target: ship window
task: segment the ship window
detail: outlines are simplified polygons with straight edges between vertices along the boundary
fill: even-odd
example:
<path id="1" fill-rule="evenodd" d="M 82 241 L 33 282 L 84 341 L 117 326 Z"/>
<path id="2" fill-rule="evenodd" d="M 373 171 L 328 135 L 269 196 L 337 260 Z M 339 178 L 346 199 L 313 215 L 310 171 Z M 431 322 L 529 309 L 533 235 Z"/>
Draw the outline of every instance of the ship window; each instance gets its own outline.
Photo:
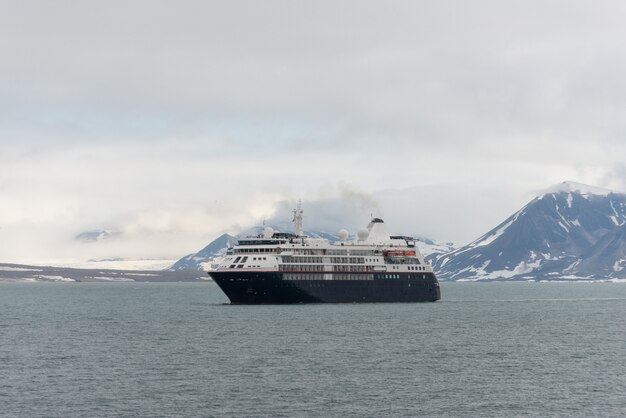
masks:
<path id="1" fill-rule="evenodd" d="M 241 258 L 240 256 L 236 258 L 233 263 L 238 263 Z"/>

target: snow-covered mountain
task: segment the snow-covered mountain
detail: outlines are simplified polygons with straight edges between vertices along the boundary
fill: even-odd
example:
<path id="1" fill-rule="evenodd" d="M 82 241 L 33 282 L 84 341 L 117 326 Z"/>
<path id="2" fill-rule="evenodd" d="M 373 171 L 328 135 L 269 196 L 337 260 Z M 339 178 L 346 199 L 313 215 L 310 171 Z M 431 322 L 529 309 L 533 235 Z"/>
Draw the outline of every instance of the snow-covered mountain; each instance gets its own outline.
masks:
<path id="1" fill-rule="evenodd" d="M 602 279 L 626 279 L 626 195 L 607 190 L 570 182 L 564 182 L 534 199 L 521 209 L 489 232 L 466 246 L 431 259 L 439 278 L 443 280 L 499 280 Z"/>
<path id="2" fill-rule="evenodd" d="M 172 265 L 168 270 L 181 270 L 185 269 L 200 270 L 208 270 L 214 265 L 219 264 L 220 259 L 226 254 L 227 248 L 235 244 L 238 239 L 262 234 L 264 226 L 255 226 L 241 232 L 235 236 L 227 234 L 223 234 L 205 247 L 196 253 L 190 254 L 182 258 Z M 424 256 L 434 256 L 451 251 L 455 248 L 450 244 L 439 244 L 427 238 L 421 237 L 417 239 L 417 247 Z M 336 235 L 323 231 L 304 231 L 304 234 L 310 237 L 327 239 L 331 243 L 339 239 Z M 270 225 L 275 231 L 288 232 L 292 231 L 291 223 L 286 222 Z"/>
<path id="3" fill-rule="evenodd" d="M 456 249 L 452 243 L 439 243 L 428 238 L 422 237 L 417 237 L 413 235 L 416 239 L 416 245 L 420 252 L 426 260 L 431 260 L 435 259 L 443 254 L 448 253 Z"/>
<path id="4" fill-rule="evenodd" d="M 226 253 L 227 248 L 232 247 L 237 241 L 237 237 L 227 234 L 223 234 L 199 251 L 188 255 L 182 258 L 167 269 L 170 270 L 182 270 L 186 269 L 197 270 L 208 270 L 211 266 L 211 264 L 218 264 L 220 258 L 224 256 Z"/>

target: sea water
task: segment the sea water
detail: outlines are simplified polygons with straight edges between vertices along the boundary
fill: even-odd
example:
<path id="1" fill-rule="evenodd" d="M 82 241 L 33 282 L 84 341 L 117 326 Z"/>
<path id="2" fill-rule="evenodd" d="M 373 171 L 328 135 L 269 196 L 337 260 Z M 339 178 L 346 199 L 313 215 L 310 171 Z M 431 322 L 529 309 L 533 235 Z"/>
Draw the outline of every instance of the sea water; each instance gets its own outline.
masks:
<path id="1" fill-rule="evenodd" d="M 436 303 L 261 306 L 231 306 L 214 282 L 200 283 L 62 283 L 0 284 L 0 416 L 46 417 L 163 416 L 357 416 L 542 416 L 625 416 L 626 412 L 626 284 L 599 283 L 442 283 L 442 300 Z"/>

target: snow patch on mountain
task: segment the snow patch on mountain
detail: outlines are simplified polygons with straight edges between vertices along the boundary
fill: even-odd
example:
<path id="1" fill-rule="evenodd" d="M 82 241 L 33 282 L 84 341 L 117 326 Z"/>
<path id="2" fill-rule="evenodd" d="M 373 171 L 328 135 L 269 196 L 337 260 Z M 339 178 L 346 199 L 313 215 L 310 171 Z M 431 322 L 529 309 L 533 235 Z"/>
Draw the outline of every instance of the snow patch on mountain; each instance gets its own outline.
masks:
<path id="1" fill-rule="evenodd" d="M 486 246 L 490 244 L 503 234 L 510 225 L 517 220 L 518 214 L 509 221 L 492 233 L 489 233 L 482 237 L 478 240 L 471 244 L 470 243 L 470 247 L 474 248 L 479 247 Z"/>
<path id="2" fill-rule="evenodd" d="M 539 267 L 541 263 L 541 260 L 537 260 L 533 262 L 527 262 L 523 261 L 521 262 L 511 270 L 496 270 L 488 272 L 485 269 L 489 263 L 485 264 L 479 268 L 472 268 L 470 267 L 465 270 L 476 274 L 475 276 L 470 278 L 459 279 L 460 282 L 467 281 L 495 280 L 500 279 L 506 279 L 525 274 L 531 273 L 534 269 Z"/>
<path id="3" fill-rule="evenodd" d="M 451 243 L 439 243 L 430 239 L 426 238 L 416 238 L 416 246 L 423 257 L 428 259 L 431 258 L 436 257 L 449 252 L 455 249 L 454 245 Z"/>

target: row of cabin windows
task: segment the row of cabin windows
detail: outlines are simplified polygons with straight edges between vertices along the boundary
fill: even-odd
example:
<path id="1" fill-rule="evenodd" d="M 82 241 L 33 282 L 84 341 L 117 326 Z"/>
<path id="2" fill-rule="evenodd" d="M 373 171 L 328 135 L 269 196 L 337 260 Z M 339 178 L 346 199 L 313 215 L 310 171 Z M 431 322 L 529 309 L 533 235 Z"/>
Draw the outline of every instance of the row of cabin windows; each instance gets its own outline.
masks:
<path id="1" fill-rule="evenodd" d="M 388 279 L 399 279 L 400 277 L 400 275 L 396 274 L 382 274 L 384 275 L 379 275 L 379 278 Z"/>
<path id="2" fill-rule="evenodd" d="M 337 263 L 356 264 L 361 264 L 365 263 L 363 258 L 351 257 L 338 257 L 333 260 L 333 261 Z"/>
<path id="3" fill-rule="evenodd" d="M 323 249 L 296 249 L 292 250 L 295 255 L 319 255 L 342 256 L 371 256 L 375 254 L 375 252 L 370 250 L 341 250 L 331 249 L 327 250 Z M 247 253 L 278 253 L 279 250 L 286 251 L 275 247 L 270 248 L 237 248 L 232 251 L 236 254 Z M 378 259 L 367 259 L 368 262 L 376 262 Z"/>
<path id="4" fill-rule="evenodd" d="M 332 266 L 334 267 L 334 271 L 341 271 L 356 272 L 363 271 L 361 272 L 368 271 L 373 271 L 373 267 L 369 266 Z"/>
<path id="5" fill-rule="evenodd" d="M 384 279 L 400 279 L 400 274 L 348 274 L 350 273 L 340 274 L 335 273 L 331 275 L 326 274 L 306 273 L 284 273 L 284 279 L 287 280 L 363 280 Z M 407 278 L 420 279 L 427 279 L 427 274 L 420 274 L 418 275 L 412 275 L 406 276 Z"/>
<path id="6" fill-rule="evenodd" d="M 322 263 L 324 258 L 320 257 L 300 257 L 286 256 L 282 256 L 282 261 L 286 263 Z"/>
<path id="7" fill-rule="evenodd" d="M 287 280 L 323 280 L 324 276 L 323 274 L 311 274 L 291 273 L 285 273 L 284 275 L 284 279 Z"/>
<path id="8" fill-rule="evenodd" d="M 277 253 L 277 248 L 238 248 L 233 251 L 237 254 L 242 253 Z"/>
<path id="9" fill-rule="evenodd" d="M 324 263 L 323 257 L 311 257 L 289 256 L 283 256 L 282 261 L 286 263 Z M 362 264 L 365 262 L 363 258 L 353 257 L 335 257 L 329 260 L 331 263 L 350 264 Z"/>
<path id="10" fill-rule="evenodd" d="M 409 271 L 410 270 L 414 270 L 421 271 L 425 270 L 425 267 L 421 266 L 408 266 Z"/>
<path id="11" fill-rule="evenodd" d="M 279 271 L 294 271 L 292 270 L 301 271 L 324 271 L 323 265 L 280 265 L 279 267 Z"/>
<path id="12" fill-rule="evenodd" d="M 311 273 L 307 274 L 297 273 L 284 273 L 284 280 L 350 280 L 374 280 L 374 274 L 332 274 L 329 279 L 329 275 Z"/>
<path id="13" fill-rule="evenodd" d="M 294 254 L 301 255 L 322 255 L 326 254 L 326 250 L 320 249 L 296 249 L 292 250 Z"/>
<path id="14" fill-rule="evenodd" d="M 369 250 L 346 250 L 328 249 L 330 250 L 322 249 L 294 249 L 286 251 L 292 251 L 296 255 L 314 255 L 349 256 L 371 256 L 375 254 L 375 251 Z M 285 251 L 285 249 L 280 249 L 276 247 L 269 248 L 238 248 L 234 249 L 234 253 L 238 254 L 243 253 L 276 253 L 280 250 Z M 374 258 L 367 261 L 376 261 Z"/>
<path id="15" fill-rule="evenodd" d="M 357 250 L 335 249 L 292 249 L 293 253 L 297 255 L 328 255 L 345 256 L 349 255 L 354 256 L 372 256 L 375 252 L 371 250 Z"/>
<path id="16" fill-rule="evenodd" d="M 375 254 L 375 251 L 371 250 L 360 250 L 354 249 L 350 250 L 342 249 L 330 249 L 325 252 L 329 255 L 339 255 L 366 256 L 371 256 Z"/>
<path id="17" fill-rule="evenodd" d="M 401 275 L 397 274 L 377 274 L 376 277 L 378 279 L 399 279 Z M 405 278 L 414 279 L 427 279 L 429 275 L 425 274 L 408 274 L 410 275 L 405 275 Z"/>
<path id="18" fill-rule="evenodd" d="M 287 280 L 323 280 L 324 276 L 323 274 L 312 274 L 290 273 L 285 273 L 283 277 Z"/>
<path id="19" fill-rule="evenodd" d="M 369 256 L 373 255 L 374 252 L 371 250 L 349 250 L 349 255 L 356 256 Z"/>
<path id="20" fill-rule="evenodd" d="M 334 280 L 373 280 L 374 277 L 373 274 L 334 274 L 333 277 Z"/>
<path id="21" fill-rule="evenodd" d="M 326 271 L 323 265 L 316 265 L 294 264 L 288 265 L 280 265 L 279 268 L 280 271 Z M 340 266 L 334 265 L 332 272 L 366 272 L 373 271 L 373 267 L 369 266 Z"/>
<path id="22" fill-rule="evenodd" d="M 338 249 L 330 249 L 326 251 L 328 255 L 348 255 L 348 250 Z"/>

